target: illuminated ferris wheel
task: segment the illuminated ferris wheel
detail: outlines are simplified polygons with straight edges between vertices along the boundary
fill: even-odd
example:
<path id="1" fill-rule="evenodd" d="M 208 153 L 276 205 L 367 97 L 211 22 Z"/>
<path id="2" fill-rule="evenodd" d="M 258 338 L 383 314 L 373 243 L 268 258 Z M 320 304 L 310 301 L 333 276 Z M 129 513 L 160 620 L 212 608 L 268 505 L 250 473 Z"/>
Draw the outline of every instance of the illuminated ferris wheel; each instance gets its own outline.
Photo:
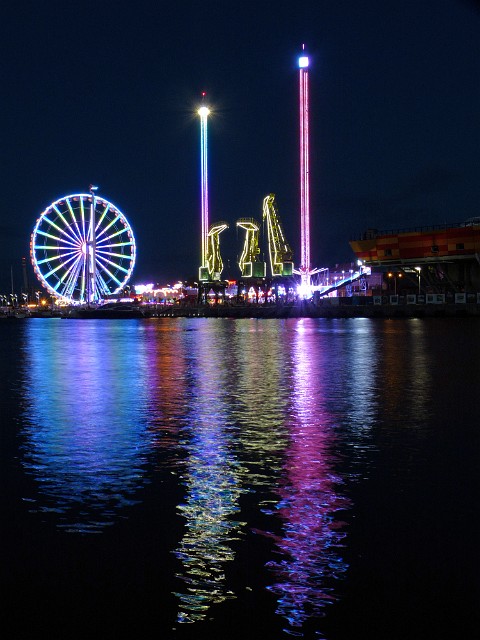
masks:
<path id="1" fill-rule="evenodd" d="M 111 203 L 95 194 L 97 187 L 90 186 L 90 194 L 77 194 L 65 196 L 54 202 L 46 208 L 37 220 L 31 237 L 30 252 L 34 270 L 39 280 L 53 296 L 67 303 L 94 303 L 108 296 L 120 292 L 129 280 L 135 264 L 136 248 L 133 232 L 127 220 L 121 211 Z"/>

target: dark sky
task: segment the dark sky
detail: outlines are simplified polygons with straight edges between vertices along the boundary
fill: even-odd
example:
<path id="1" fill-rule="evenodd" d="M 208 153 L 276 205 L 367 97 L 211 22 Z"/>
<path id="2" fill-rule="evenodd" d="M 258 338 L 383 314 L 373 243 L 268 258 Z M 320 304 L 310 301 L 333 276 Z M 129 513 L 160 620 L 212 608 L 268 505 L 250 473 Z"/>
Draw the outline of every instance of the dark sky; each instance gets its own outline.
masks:
<path id="1" fill-rule="evenodd" d="M 262 197 L 275 192 L 282 222 L 298 265 L 300 249 L 297 58 L 303 42 L 311 58 L 310 79 L 312 266 L 326 266 L 353 259 L 348 240 L 367 228 L 389 229 L 458 221 L 480 214 L 480 12 L 478 3 L 466 0 L 303 0 L 242 2 L 238 0 L 200 1 L 57 1 L 27 2 L 15 0 L 1 10 L 0 27 L 2 197 L 0 203 L 0 232 L 3 248 L 0 260 L 0 289 L 9 290 L 11 266 L 16 280 L 21 280 L 21 257 L 28 256 L 30 236 L 38 216 L 54 199 L 88 190 L 90 182 L 99 185 L 98 194 L 115 204 L 126 216 L 136 236 L 138 257 L 132 281 L 163 283 L 196 276 L 200 260 L 199 99 L 203 90 L 213 111 L 209 125 L 210 221 L 225 220 L 231 227 L 220 236 L 227 275 L 238 276 L 236 262 L 243 239 L 234 226 L 238 217 L 262 218 Z"/>

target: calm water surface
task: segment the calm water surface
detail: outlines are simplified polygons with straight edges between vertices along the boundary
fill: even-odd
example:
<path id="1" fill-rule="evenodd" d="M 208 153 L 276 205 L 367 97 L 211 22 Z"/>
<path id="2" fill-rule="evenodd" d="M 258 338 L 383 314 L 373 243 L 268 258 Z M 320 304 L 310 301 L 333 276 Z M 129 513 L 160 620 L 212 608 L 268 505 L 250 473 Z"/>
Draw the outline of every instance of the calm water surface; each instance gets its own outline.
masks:
<path id="1" fill-rule="evenodd" d="M 480 322 L 475 319 L 336 319 L 240 320 L 167 318 L 146 320 L 82 320 L 36 319 L 0 322 L 2 580 L 5 628 L 15 629 L 14 637 L 32 638 L 45 633 L 51 638 L 102 637 L 222 639 L 235 635 L 253 640 L 275 640 L 292 636 L 307 638 L 393 640 L 474 638 L 479 621 L 478 495 L 480 364 Z"/>

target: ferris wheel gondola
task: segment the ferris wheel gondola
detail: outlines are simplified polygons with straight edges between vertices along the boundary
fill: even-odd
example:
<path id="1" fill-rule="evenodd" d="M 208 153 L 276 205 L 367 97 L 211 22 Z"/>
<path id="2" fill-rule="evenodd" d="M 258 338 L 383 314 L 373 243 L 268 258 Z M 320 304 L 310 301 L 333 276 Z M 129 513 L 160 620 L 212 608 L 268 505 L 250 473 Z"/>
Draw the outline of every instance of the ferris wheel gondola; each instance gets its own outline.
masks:
<path id="1" fill-rule="evenodd" d="M 33 268 L 39 280 L 52 295 L 66 303 L 94 303 L 122 291 L 132 274 L 136 257 L 136 248 L 134 234 L 124 214 L 110 202 L 96 195 L 96 187 L 91 186 L 89 194 L 82 193 L 65 196 L 57 200 L 47 207 L 37 220 L 31 238 L 30 251 Z"/>

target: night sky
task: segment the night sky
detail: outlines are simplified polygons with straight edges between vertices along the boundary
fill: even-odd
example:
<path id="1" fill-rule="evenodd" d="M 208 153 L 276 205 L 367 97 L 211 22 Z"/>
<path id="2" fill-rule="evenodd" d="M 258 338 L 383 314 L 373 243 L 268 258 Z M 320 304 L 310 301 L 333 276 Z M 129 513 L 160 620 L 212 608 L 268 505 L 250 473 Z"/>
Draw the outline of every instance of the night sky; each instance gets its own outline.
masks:
<path id="1" fill-rule="evenodd" d="M 298 115 L 298 57 L 303 43 L 310 57 L 311 229 L 312 268 L 353 260 L 348 241 L 368 228 L 393 229 L 460 221 L 480 214 L 480 11 L 478 3 L 466 0 L 287 0 L 246 2 L 234 1 L 59 1 L 25 2 L 18 0 L 1 9 L 0 26 L 2 197 L 0 203 L 0 291 L 9 292 L 12 268 L 16 288 L 21 288 L 21 258 L 29 255 L 30 236 L 38 216 L 52 201 L 73 193 L 87 192 L 90 183 L 100 186 L 98 194 L 116 205 L 127 217 L 137 240 L 137 262 L 131 283 L 150 282 L 162 284 L 196 277 L 200 261 L 200 125 L 196 110 L 203 90 L 213 112 L 209 120 L 210 221 L 226 220 L 231 227 L 220 236 L 226 276 L 239 277 L 236 263 L 244 238 L 234 224 L 239 217 L 262 219 L 262 199 L 273 192 L 296 265 L 300 262 Z"/>

